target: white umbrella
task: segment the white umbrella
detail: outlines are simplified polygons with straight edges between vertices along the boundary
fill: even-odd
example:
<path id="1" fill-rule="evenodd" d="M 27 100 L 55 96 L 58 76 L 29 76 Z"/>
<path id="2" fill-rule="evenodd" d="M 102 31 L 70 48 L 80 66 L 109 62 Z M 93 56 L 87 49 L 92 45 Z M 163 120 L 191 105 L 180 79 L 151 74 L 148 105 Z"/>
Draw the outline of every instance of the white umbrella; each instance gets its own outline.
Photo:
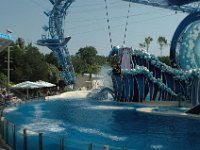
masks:
<path id="1" fill-rule="evenodd" d="M 44 87 L 53 87 L 57 85 L 44 81 L 40 80 L 35 82 L 35 83 L 42 85 Z"/>
<path id="2" fill-rule="evenodd" d="M 27 89 L 27 99 L 29 94 L 29 89 L 41 88 L 46 87 L 42 85 L 35 82 L 27 81 L 24 82 L 20 83 L 13 86 L 12 87 L 12 88 L 21 89 Z"/>

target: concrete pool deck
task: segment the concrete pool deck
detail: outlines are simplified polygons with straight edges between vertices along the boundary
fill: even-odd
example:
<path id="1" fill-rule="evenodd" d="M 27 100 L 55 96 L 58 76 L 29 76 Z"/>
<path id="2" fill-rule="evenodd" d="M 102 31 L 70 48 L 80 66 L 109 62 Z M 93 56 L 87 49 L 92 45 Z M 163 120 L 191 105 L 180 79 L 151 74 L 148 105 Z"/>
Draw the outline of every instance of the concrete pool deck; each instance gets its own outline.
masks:
<path id="1" fill-rule="evenodd" d="M 85 90 L 83 91 L 72 91 L 66 92 L 56 95 L 50 96 L 46 96 L 45 99 L 46 100 L 63 99 L 61 100 L 65 99 L 76 98 L 78 99 L 87 98 L 88 94 L 92 91 L 90 90 Z"/>

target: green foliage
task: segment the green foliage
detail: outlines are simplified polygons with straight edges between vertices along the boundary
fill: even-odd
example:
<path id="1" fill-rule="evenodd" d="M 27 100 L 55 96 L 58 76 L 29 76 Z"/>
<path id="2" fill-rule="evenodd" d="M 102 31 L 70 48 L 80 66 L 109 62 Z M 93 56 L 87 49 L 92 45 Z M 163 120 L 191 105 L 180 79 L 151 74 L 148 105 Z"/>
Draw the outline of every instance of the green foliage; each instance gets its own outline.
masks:
<path id="1" fill-rule="evenodd" d="M 13 43 L 10 53 L 11 65 L 10 63 L 11 68 L 10 75 L 10 79 L 11 81 L 16 83 L 27 80 L 34 81 L 39 80 L 43 80 L 48 81 L 49 79 L 48 66 L 45 60 L 45 56 L 41 53 L 40 53 L 38 48 L 32 45 L 32 43 L 30 43 L 27 45 L 26 46 L 24 40 L 19 38 L 16 42 L 17 43 Z M 7 50 L 4 50 L 0 55 L 1 64 L 3 64 L 0 67 L 0 73 L 5 73 L 3 74 L 7 75 L 7 61 L 6 63 L 7 57 Z"/>
<path id="2" fill-rule="evenodd" d="M 160 55 L 162 56 L 163 47 L 166 46 L 167 46 L 167 39 L 163 36 L 159 36 L 157 40 L 158 43 L 160 47 L 161 54 Z"/>
<path id="3" fill-rule="evenodd" d="M 107 63 L 107 58 L 104 56 L 99 56 L 98 57 L 96 48 L 95 48 L 91 46 L 87 46 L 83 48 L 80 48 L 78 52 L 77 52 L 75 56 L 72 56 L 72 62 L 76 73 L 79 74 L 89 73 L 90 74 L 98 74 L 101 70 L 101 66 Z"/>
<path id="4" fill-rule="evenodd" d="M 50 64 L 52 64 L 58 67 L 58 64 L 55 56 L 53 52 L 49 53 L 51 54 L 46 54 L 45 57 L 46 62 Z"/>
<path id="5" fill-rule="evenodd" d="M 113 68 L 119 61 L 119 59 L 117 55 L 116 55 L 114 56 L 113 56 L 109 58 L 108 59 L 109 65 Z"/>
<path id="6" fill-rule="evenodd" d="M 49 74 L 49 81 L 52 83 L 58 83 L 59 80 L 62 80 L 62 78 L 57 67 L 53 64 L 48 64 L 48 66 L 49 72 L 48 70 Z"/>
<path id="7" fill-rule="evenodd" d="M 153 38 L 149 36 L 147 37 L 145 37 L 144 43 L 139 43 L 139 47 L 142 48 L 146 48 L 147 52 L 148 52 L 150 45 L 150 44 L 153 40 Z"/>
<path id="8" fill-rule="evenodd" d="M 17 83 L 28 80 L 31 81 L 43 80 L 48 81 L 54 83 L 59 83 L 63 85 L 63 80 L 58 69 L 58 64 L 53 52 L 50 53 L 45 55 L 40 52 L 38 48 L 32 45 L 32 43 L 25 44 L 25 42 L 22 38 L 18 38 L 15 43 L 13 43 L 11 48 L 10 55 L 11 62 L 10 64 L 11 68 L 10 75 L 10 81 Z M 90 46 L 88 47 L 80 48 L 78 52 L 77 52 L 75 56 L 72 56 L 72 62 L 74 66 L 76 74 L 81 74 L 85 73 L 96 74 L 100 72 L 101 68 L 101 66 L 107 63 L 107 59 L 105 56 L 101 56 L 97 55 L 97 51 L 94 47 Z M 6 83 L 7 81 L 7 49 L 4 50 L 4 51 L 0 53 L 0 80 Z"/>
<path id="9" fill-rule="evenodd" d="M 161 56 L 157 58 L 159 59 L 159 60 L 169 66 L 171 66 L 171 62 L 169 56 Z"/>
<path id="10" fill-rule="evenodd" d="M 0 84 L 4 83 L 2 84 L 6 85 L 7 81 L 7 76 L 5 74 L 1 73 L 0 74 Z"/>

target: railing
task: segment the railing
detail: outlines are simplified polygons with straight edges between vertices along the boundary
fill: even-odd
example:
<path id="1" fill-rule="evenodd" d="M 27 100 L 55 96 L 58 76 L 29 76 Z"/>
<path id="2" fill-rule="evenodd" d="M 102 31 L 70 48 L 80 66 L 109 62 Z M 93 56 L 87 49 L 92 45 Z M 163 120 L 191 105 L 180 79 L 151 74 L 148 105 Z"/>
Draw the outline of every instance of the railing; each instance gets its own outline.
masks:
<path id="1" fill-rule="evenodd" d="M 80 149 L 87 150 L 114 150 L 128 150 L 124 147 L 125 148 L 118 147 L 114 147 L 107 145 L 95 144 L 91 143 L 87 143 L 79 141 L 77 141 L 69 139 L 64 139 L 64 137 L 58 138 L 53 137 L 44 135 L 43 133 L 37 133 L 26 128 L 22 129 L 18 127 L 13 123 L 6 119 L 5 117 L 1 116 L 0 123 L 0 136 L 11 149 L 16 150 L 28 150 L 32 149 L 37 150 L 63 150 L 67 149 L 72 150 L 82 150 Z M 131 150 L 130 148 L 127 149 Z"/>

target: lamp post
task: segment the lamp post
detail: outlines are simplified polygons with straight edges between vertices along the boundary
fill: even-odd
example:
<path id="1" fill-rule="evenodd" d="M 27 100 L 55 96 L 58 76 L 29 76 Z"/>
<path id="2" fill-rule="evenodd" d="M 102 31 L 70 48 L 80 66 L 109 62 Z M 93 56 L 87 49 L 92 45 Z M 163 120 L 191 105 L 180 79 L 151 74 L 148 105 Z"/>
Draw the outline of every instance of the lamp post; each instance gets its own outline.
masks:
<path id="1" fill-rule="evenodd" d="M 9 85 L 10 81 L 10 50 L 11 46 L 8 46 L 7 60 L 7 81 L 8 93 L 9 95 L 10 89 Z"/>
<path id="2" fill-rule="evenodd" d="M 10 48 L 13 46 L 8 46 L 7 59 L 7 81 L 8 95 L 10 93 L 10 89 L 9 85 L 10 81 Z M 6 28 L 6 32 L 7 34 L 11 34 L 13 32 L 11 30 L 7 29 Z"/>

